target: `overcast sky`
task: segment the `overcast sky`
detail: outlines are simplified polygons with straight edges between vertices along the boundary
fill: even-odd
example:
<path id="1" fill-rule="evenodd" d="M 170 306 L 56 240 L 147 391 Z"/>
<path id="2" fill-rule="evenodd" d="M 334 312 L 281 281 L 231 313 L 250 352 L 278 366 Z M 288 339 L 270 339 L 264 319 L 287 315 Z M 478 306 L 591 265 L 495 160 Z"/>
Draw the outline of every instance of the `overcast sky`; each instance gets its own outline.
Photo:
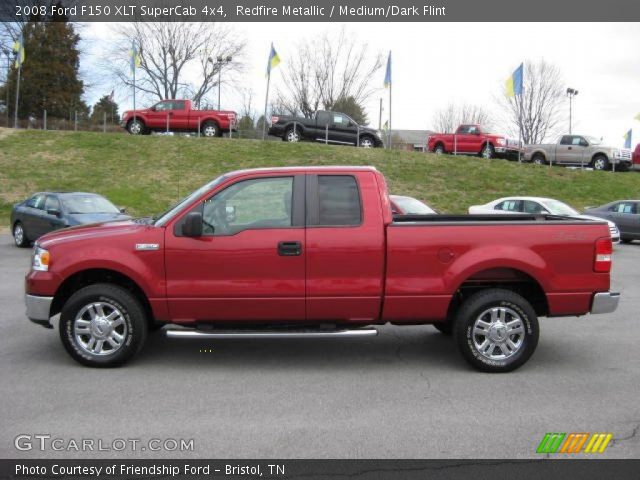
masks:
<path id="1" fill-rule="evenodd" d="M 241 36 L 247 39 L 246 70 L 237 85 L 254 90 L 256 111 L 263 109 L 265 89 L 265 69 L 271 40 L 283 61 L 272 73 L 272 87 L 283 87 L 280 69 L 295 52 L 296 44 L 301 40 L 317 38 L 322 32 L 337 33 L 344 26 L 374 50 L 386 54 L 391 49 L 393 54 L 393 127 L 401 129 L 431 129 L 434 112 L 452 102 L 479 104 L 491 112 L 495 110 L 495 99 L 503 90 L 505 80 L 522 61 L 544 59 L 560 68 L 567 87 L 572 87 L 580 91 L 573 103 L 573 132 L 605 137 L 611 144 L 622 146 L 623 136 L 630 128 L 634 129 L 634 144 L 640 141 L 640 122 L 633 119 L 640 111 L 640 24 L 635 23 L 371 23 L 236 23 L 231 26 Z M 85 44 L 82 70 L 90 69 L 111 37 L 110 25 L 92 23 L 81 29 Z M 383 88 L 384 67 L 378 77 L 370 81 L 381 89 L 366 105 L 371 124 L 377 127 L 379 98 L 384 98 L 383 123 L 388 115 L 388 91 Z M 222 107 L 240 110 L 240 99 L 234 85 L 224 85 L 222 92 Z M 87 100 L 92 104 L 102 95 L 110 92 L 113 85 L 109 79 L 87 91 Z M 123 91 L 117 93 L 116 100 L 125 108 L 130 107 L 130 100 Z M 568 131 L 568 99 L 566 105 L 566 127 Z"/>

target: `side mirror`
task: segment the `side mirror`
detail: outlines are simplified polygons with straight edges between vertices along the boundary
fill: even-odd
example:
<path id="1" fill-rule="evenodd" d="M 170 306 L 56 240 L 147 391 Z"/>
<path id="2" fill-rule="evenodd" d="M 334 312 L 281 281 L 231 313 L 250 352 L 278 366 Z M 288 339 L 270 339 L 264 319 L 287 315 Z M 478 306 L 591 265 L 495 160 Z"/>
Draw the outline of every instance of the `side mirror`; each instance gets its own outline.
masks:
<path id="1" fill-rule="evenodd" d="M 151 107 L 150 110 L 154 112 L 157 110 L 155 105 Z"/>
<path id="2" fill-rule="evenodd" d="M 60 210 L 56 209 L 48 209 L 47 212 L 48 215 L 57 216 L 55 217 L 60 217 L 61 215 L 61 214 Z"/>
<path id="3" fill-rule="evenodd" d="M 125 212 L 126 214 L 126 208 L 122 207 L 120 209 L 119 207 L 119 212 L 124 214 Z"/>
<path id="4" fill-rule="evenodd" d="M 182 223 L 182 234 L 186 237 L 198 237 L 202 236 L 203 228 L 203 218 L 201 212 L 191 212 L 186 215 L 183 225 Z"/>

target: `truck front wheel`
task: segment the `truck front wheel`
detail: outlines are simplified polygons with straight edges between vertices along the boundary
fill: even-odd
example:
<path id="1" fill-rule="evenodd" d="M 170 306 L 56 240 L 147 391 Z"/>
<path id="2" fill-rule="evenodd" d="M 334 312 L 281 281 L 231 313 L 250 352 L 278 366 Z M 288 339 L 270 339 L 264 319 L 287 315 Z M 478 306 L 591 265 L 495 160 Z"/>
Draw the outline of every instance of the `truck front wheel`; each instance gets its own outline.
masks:
<path id="1" fill-rule="evenodd" d="M 445 153 L 445 150 L 443 145 L 441 144 L 437 144 L 439 145 L 436 145 L 433 151 L 433 153 L 437 155 L 441 155 Z"/>
<path id="2" fill-rule="evenodd" d="M 592 161 L 592 166 L 594 170 L 607 170 L 609 166 L 609 162 L 606 156 L 602 155 L 597 155 Z"/>
<path id="3" fill-rule="evenodd" d="M 128 291 L 116 285 L 102 283 L 90 285 L 79 290 L 72 295 L 62 308 L 59 332 L 63 345 L 72 358 L 84 365 L 92 367 L 114 367 L 123 364 L 141 349 L 146 339 L 148 327 L 144 310 L 137 298 Z"/>
<path id="4" fill-rule="evenodd" d="M 537 316 L 530 303 L 517 293 L 506 289 L 492 288 L 475 293 L 462 304 L 455 317 L 454 332 L 456 342 L 465 359 L 473 366 L 481 371 L 497 373 L 512 371 L 525 363 L 535 351 L 539 336 L 539 326 Z"/>
<path id="5" fill-rule="evenodd" d="M 483 148 L 480 153 L 481 156 L 487 159 L 492 159 L 495 155 L 495 150 L 493 146 L 489 143 L 487 143 Z"/>
<path id="6" fill-rule="evenodd" d="M 210 121 L 206 121 L 202 126 L 201 130 L 204 137 L 213 137 L 220 136 L 220 130 L 218 126 L 215 122 Z"/>
<path id="7" fill-rule="evenodd" d="M 135 119 L 128 122 L 127 126 L 127 130 L 130 134 L 135 135 L 144 135 L 146 132 L 146 128 L 144 124 L 141 120 Z"/>

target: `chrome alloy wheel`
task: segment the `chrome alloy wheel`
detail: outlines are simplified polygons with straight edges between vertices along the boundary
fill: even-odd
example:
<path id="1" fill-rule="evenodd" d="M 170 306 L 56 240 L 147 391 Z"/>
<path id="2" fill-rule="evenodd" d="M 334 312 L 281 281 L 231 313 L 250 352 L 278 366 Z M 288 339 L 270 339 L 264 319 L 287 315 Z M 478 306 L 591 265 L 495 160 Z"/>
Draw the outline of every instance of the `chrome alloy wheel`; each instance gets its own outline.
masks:
<path id="1" fill-rule="evenodd" d="M 127 337 L 127 326 L 122 312 L 115 306 L 109 303 L 103 302 L 94 302 L 85 306 L 79 311 L 74 320 L 74 335 L 77 345 L 85 351 L 93 355 L 110 355 L 118 351 L 123 345 Z"/>
<path id="2" fill-rule="evenodd" d="M 213 137 L 217 136 L 217 127 L 213 124 L 207 124 L 203 129 L 203 135 L 206 137 Z"/>
<path id="3" fill-rule="evenodd" d="M 297 131 L 293 129 L 292 129 L 287 132 L 286 139 L 289 142 L 298 142 L 300 139 L 299 135 Z"/>
<path id="4" fill-rule="evenodd" d="M 520 315 L 513 309 L 506 307 L 493 307 L 484 311 L 478 316 L 473 325 L 472 338 L 475 349 L 484 357 L 491 360 L 503 360 L 511 357 L 517 353 L 521 348 L 524 342 L 525 331 L 523 321 Z"/>
<path id="5" fill-rule="evenodd" d="M 360 141 L 360 146 L 364 148 L 372 148 L 374 147 L 374 143 L 373 142 L 370 138 L 366 137 Z"/>
<path id="6" fill-rule="evenodd" d="M 24 240 L 24 231 L 22 225 L 19 223 L 17 223 L 14 228 L 14 230 L 13 234 L 16 245 L 20 246 L 23 244 Z"/>

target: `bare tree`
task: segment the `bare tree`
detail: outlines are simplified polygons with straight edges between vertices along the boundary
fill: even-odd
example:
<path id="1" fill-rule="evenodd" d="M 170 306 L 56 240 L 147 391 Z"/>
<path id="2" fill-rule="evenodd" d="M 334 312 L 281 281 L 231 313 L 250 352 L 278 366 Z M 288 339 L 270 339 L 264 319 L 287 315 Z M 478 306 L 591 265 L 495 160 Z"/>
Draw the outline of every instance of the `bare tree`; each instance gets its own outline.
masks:
<path id="1" fill-rule="evenodd" d="M 508 98 L 505 91 L 501 99 L 501 103 L 506 119 L 506 128 L 513 137 L 521 133 L 521 140 L 526 144 L 532 144 L 541 143 L 551 135 L 556 134 L 561 121 L 560 110 L 564 98 L 563 87 L 564 83 L 559 68 L 543 60 L 536 62 L 526 61 L 525 65 L 522 95 Z"/>
<path id="2" fill-rule="evenodd" d="M 434 114 L 433 119 L 434 128 L 437 132 L 446 133 L 453 133 L 460 124 L 479 124 L 486 128 L 492 128 L 491 114 L 481 106 L 464 103 L 459 105 L 450 102 L 445 108 L 439 110 Z"/>
<path id="3" fill-rule="evenodd" d="M 368 45 L 359 41 L 355 36 L 342 29 L 337 36 L 326 33 L 317 38 L 298 44 L 297 54 L 283 65 L 283 76 L 285 87 L 278 90 L 278 104 L 289 113 L 300 113 L 306 117 L 310 117 L 320 108 L 331 109 L 335 103 L 351 96 L 360 106 L 380 87 L 372 85 L 372 79 L 381 70 L 383 63 L 382 54 L 372 52 Z"/>
<path id="4" fill-rule="evenodd" d="M 233 75 L 241 70 L 245 43 L 226 25 L 209 22 L 202 23 L 134 22 L 120 25 L 115 29 L 119 39 L 105 61 L 105 65 L 122 84 L 130 87 L 133 82 L 130 70 L 130 53 L 133 41 L 139 50 L 141 59 L 140 66 L 136 73 L 136 88 L 154 99 L 171 99 L 181 97 L 191 97 L 197 106 L 205 100 L 207 96 L 218 84 L 220 69 L 224 72 L 223 84 L 228 82 Z M 217 62 L 220 57 L 223 61 Z"/>

